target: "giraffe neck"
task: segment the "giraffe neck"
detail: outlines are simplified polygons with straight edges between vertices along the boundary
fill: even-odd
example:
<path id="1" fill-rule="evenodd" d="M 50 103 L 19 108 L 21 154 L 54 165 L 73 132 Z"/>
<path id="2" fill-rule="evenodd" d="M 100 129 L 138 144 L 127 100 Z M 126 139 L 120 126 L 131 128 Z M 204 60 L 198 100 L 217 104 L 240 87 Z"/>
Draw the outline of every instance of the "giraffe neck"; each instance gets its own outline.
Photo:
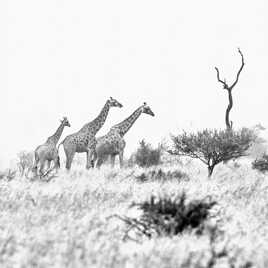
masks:
<path id="1" fill-rule="evenodd" d="M 61 122 L 61 124 L 58 128 L 54 134 L 47 139 L 47 142 L 57 144 L 62 134 L 64 127 L 64 126 Z"/>
<path id="2" fill-rule="evenodd" d="M 135 122 L 139 117 L 141 115 L 142 111 L 141 107 L 138 108 L 138 109 L 133 112 L 130 116 L 120 123 L 112 127 L 112 129 L 117 129 L 122 137 L 125 135 Z"/>
<path id="3" fill-rule="evenodd" d="M 110 106 L 108 101 L 107 101 L 102 109 L 100 113 L 90 124 L 90 129 L 91 133 L 96 134 L 104 124 L 107 118 L 109 112 Z"/>

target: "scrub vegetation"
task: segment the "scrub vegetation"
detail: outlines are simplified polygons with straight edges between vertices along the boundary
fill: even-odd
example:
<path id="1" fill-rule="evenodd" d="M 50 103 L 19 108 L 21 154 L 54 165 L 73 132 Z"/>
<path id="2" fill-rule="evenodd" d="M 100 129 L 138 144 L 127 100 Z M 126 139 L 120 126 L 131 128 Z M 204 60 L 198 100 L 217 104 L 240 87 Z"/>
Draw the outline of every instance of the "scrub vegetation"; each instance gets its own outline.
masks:
<path id="1" fill-rule="evenodd" d="M 268 219 L 268 180 L 267 175 L 252 169 L 250 161 L 221 163 L 209 179 L 206 170 L 197 159 L 190 161 L 173 156 L 164 156 L 161 165 L 148 168 L 134 167 L 121 169 L 104 166 L 100 169 L 86 171 L 83 164 L 75 163 L 73 169 L 68 173 L 62 170 L 48 182 L 44 180 L 30 180 L 16 172 L 11 179 L 2 175 L 0 182 L 0 267 L 157 267 L 267 267 L 268 263 L 267 251 L 268 235 L 267 225 Z M 138 226 L 130 228 L 134 224 L 146 222 L 150 235 L 143 235 Z"/>

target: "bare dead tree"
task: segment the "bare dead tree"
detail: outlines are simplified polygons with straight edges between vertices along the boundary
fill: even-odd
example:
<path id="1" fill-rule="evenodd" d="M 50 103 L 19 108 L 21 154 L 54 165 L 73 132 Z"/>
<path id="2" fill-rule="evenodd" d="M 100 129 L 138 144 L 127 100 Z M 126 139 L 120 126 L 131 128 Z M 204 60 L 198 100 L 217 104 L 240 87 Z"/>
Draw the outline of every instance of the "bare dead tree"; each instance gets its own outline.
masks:
<path id="1" fill-rule="evenodd" d="M 227 90 L 228 94 L 229 103 L 226 110 L 225 116 L 225 120 L 226 128 L 230 130 L 231 129 L 232 129 L 233 122 L 231 121 L 230 120 L 230 112 L 233 106 L 233 103 L 232 90 L 236 85 L 239 79 L 240 74 L 245 64 L 243 55 L 240 49 L 238 47 L 238 51 L 241 56 L 242 63 L 240 68 L 237 73 L 235 81 L 229 86 L 225 78 L 223 81 L 220 77 L 219 70 L 216 66 L 215 69 L 217 73 L 217 79 L 222 85 L 223 83 L 223 88 Z"/>

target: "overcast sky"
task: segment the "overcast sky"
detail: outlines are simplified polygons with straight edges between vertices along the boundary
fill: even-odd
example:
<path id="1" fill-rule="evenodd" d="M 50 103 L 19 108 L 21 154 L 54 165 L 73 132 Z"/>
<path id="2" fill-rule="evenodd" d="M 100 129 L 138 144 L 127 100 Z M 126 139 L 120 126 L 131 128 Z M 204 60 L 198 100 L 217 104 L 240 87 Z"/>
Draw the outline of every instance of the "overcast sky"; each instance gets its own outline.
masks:
<path id="1" fill-rule="evenodd" d="M 55 131 L 62 116 L 68 117 L 72 127 L 64 130 L 63 137 L 80 129 L 82 125 L 95 118 L 110 95 L 123 103 L 124 108 L 111 110 L 106 123 L 97 136 L 107 133 L 110 127 L 128 116 L 145 101 L 149 104 L 156 117 L 142 115 L 126 135 L 126 153 L 132 152 L 142 137 L 155 145 L 171 133 L 175 133 L 183 129 L 193 129 L 208 127 L 224 128 L 224 115 L 227 103 L 227 94 L 217 81 L 214 66 L 218 66 L 223 78 L 232 82 L 242 61 L 236 49 L 240 46 L 245 58 L 245 66 L 239 81 L 233 92 L 234 98 L 234 107 L 231 113 L 231 119 L 234 123 L 234 127 L 251 126 L 259 122 L 268 128 L 268 37 L 267 1 L 214 1 L 138 1 L 95 1 L 83 0 L 79 1 L 53 0 L 40 1 L 32 0 L 1 0 L 1 58 L 0 62 L 1 78 L 1 94 L 0 117 L 1 122 L 0 157 L 0 166 L 22 150 L 33 150 Z"/>

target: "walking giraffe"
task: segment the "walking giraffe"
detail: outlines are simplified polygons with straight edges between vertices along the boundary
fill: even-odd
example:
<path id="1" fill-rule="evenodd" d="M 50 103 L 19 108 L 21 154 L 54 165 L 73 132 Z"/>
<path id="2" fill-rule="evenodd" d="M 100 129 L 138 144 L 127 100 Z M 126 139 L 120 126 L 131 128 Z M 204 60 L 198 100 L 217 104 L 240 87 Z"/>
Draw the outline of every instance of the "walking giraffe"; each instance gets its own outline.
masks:
<path id="1" fill-rule="evenodd" d="M 103 108 L 98 116 L 92 121 L 86 124 L 77 132 L 68 136 L 60 143 L 58 147 L 63 144 L 64 149 L 66 157 L 66 170 L 70 170 L 75 153 L 81 153 L 86 152 L 87 156 L 87 161 L 86 168 L 88 169 L 92 166 L 91 162 L 95 149 L 96 144 L 96 140 L 95 136 L 97 132 L 98 132 L 105 122 L 111 107 L 119 107 L 119 108 L 123 107 L 121 103 L 111 97 L 106 101 L 106 102 Z"/>
<path id="2" fill-rule="evenodd" d="M 130 116 L 120 123 L 113 126 L 107 134 L 101 137 L 97 138 L 97 143 L 95 152 L 94 156 L 93 165 L 97 161 L 95 166 L 100 167 L 105 160 L 110 156 L 111 160 L 112 166 L 114 166 L 115 158 L 116 155 L 119 155 L 120 168 L 123 166 L 123 157 L 124 151 L 126 144 L 125 140 L 123 138 L 124 136 L 129 130 L 142 113 L 148 114 L 154 117 L 154 114 L 149 106 L 145 103 L 134 111 Z"/>
<path id="3" fill-rule="evenodd" d="M 48 137 L 45 143 L 37 147 L 35 151 L 34 152 L 34 159 L 35 157 L 33 169 L 38 175 L 38 164 L 40 164 L 39 171 L 39 173 L 43 174 L 44 164 L 45 166 L 46 160 L 48 164 L 48 168 L 50 168 L 51 161 L 53 160 L 55 169 L 56 168 L 57 170 L 60 166 L 58 154 L 58 150 L 57 150 L 56 146 L 63 132 L 64 127 L 66 126 L 70 127 L 71 126 L 67 118 L 68 117 L 64 117 L 60 125 L 56 131 L 52 136 Z"/>

